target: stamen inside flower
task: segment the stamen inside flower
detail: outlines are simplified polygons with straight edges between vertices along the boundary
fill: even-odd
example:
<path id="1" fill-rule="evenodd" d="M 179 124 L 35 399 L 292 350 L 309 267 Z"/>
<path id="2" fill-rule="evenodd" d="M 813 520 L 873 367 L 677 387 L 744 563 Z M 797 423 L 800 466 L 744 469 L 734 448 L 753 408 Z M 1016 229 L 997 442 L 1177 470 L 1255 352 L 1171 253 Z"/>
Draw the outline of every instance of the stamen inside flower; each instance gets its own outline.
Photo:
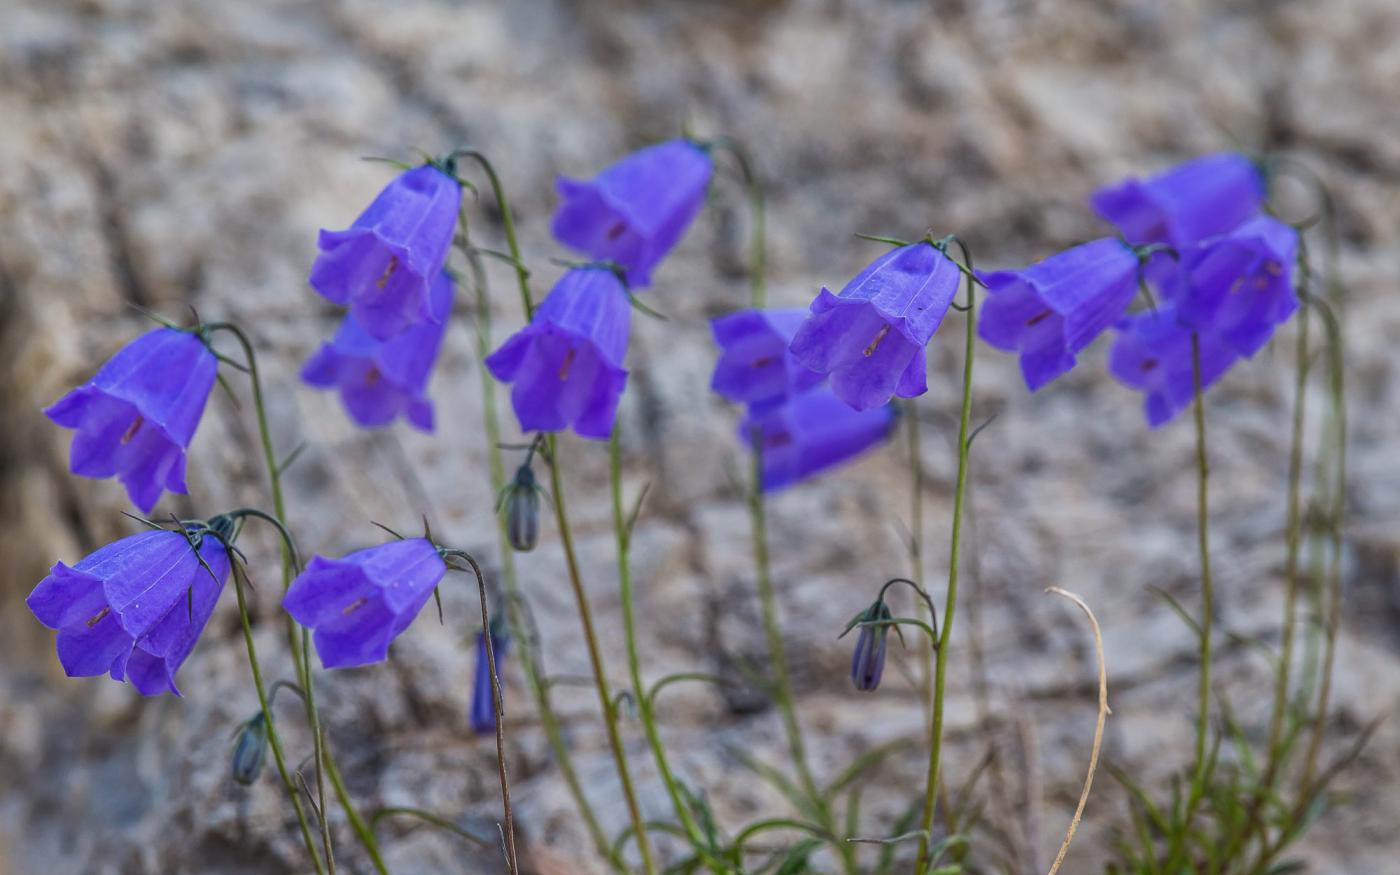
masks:
<path id="1" fill-rule="evenodd" d="M 605 236 L 609 241 L 613 241 L 617 239 L 625 233 L 626 229 L 625 223 L 621 221 L 616 221 L 608 230 Z"/>
<path id="2" fill-rule="evenodd" d="M 1051 316 L 1053 312 L 1049 309 L 1046 309 L 1034 316 L 1025 323 L 1027 327 L 1033 327 Z"/>
<path id="3" fill-rule="evenodd" d="M 558 377 L 560 381 L 566 381 L 568 377 L 570 369 L 576 356 L 577 351 L 575 347 L 570 347 L 558 372 Z"/>
<path id="4" fill-rule="evenodd" d="M 776 361 L 776 357 L 772 356 L 763 356 L 756 359 L 750 364 L 754 369 L 766 367 L 771 365 Z"/>
<path id="5" fill-rule="evenodd" d="M 138 414 L 134 419 L 127 430 L 120 439 L 120 443 L 124 445 L 129 443 L 135 436 L 144 423 L 144 417 Z"/>
<path id="6" fill-rule="evenodd" d="M 871 343 L 867 346 L 863 352 L 864 357 L 871 357 L 874 353 L 881 341 L 886 337 L 891 327 L 886 323 L 879 331 Z"/>
<path id="7" fill-rule="evenodd" d="M 786 432 L 779 432 L 769 435 L 764 442 L 765 446 L 769 448 L 776 448 L 786 446 L 794 442 L 791 434 Z"/>
<path id="8" fill-rule="evenodd" d="M 384 289 L 391 276 L 400 264 L 396 255 L 391 255 L 383 273 L 376 282 L 376 288 L 380 289 Z"/>
<path id="9" fill-rule="evenodd" d="M 1269 260 L 1264 263 L 1263 269 L 1268 273 L 1274 276 L 1280 276 L 1283 272 L 1282 267 L 1277 261 Z"/>
<path id="10" fill-rule="evenodd" d="M 1158 360 L 1154 359 L 1148 359 L 1141 362 L 1140 369 L 1145 373 L 1150 372 L 1156 368 L 1159 364 Z"/>
<path id="11" fill-rule="evenodd" d="M 342 611 L 342 615 L 347 616 L 367 603 L 368 599 L 367 597 L 361 597 L 346 607 Z"/>
<path id="12" fill-rule="evenodd" d="M 365 377 L 365 381 L 367 385 L 372 387 L 376 385 L 382 377 L 382 375 L 378 368 L 372 366 L 367 373 Z"/>
<path id="13" fill-rule="evenodd" d="M 1245 281 L 1244 277 L 1240 277 L 1233 281 L 1229 289 L 1231 293 L 1238 292 L 1242 287 Z"/>
<path id="14" fill-rule="evenodd" d="M 103 607 L 100 612 L 85 622 L 88 628 L 93 627 L 110 613 L 110 607 Z"/>

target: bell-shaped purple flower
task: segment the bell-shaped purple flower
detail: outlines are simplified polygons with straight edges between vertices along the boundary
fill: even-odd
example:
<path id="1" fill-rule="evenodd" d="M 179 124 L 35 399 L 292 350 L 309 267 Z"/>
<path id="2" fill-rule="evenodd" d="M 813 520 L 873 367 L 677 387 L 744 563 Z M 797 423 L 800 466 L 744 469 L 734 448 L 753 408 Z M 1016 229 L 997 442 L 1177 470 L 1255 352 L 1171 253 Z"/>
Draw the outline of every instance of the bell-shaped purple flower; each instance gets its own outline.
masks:
<path id="1" fill-rule="evenodd" d="M 831 391 L 856 410 L 876 409 L 894 397 L 915 397 L 927 391 L 925 346 L 941 322 L 956 293 L 961 275 L 959 269 L 944 253 L 925 241 L 893 249 L 873 262 L 847 284 L 838 297 L 824 287 L 810 306 L 810 314 L 797 332 L 790 347 L 799 362 L 809 369 L 829 376 Z"/>
<path id="2" fill-rule="evenodd" d="M 191 652 L 214 609 L 231 568 L 226 548 L 219 538 L 192 530 L 190 537 L 175 531 L 153 530 L 129 536 L 99 549 L 71 567 L 58 562 L 25 601 L 39 622 L 58 632 L 56 646 L 61 665 L 70 678 L 108 674 L 116 681 L 129 680 L 142 695 L 179 694 L 174 675 Z"/>
<path id="3" fill-rule="evenodd" d="M 531 323 L 507 340 L 501 347 L 485 359 L 486 366 L 499 381 L 513 384 L 511 400 L 522 431 L 558 431 L 571 427 L 579 436 L 602 439 L 610 435 L 619 401 L 626 383 L 627 372 L 622 366 L 627 350 L 631 303 L 623 283 L 611 270 L 598 265 L 568 270 L 536 309 Z"/>
<path id="4" fill-rule="evenodd" d="M 430 288 L 443 269 L 456 228 L 461 192 L 460 184 L 431 163 L 404 172 L 387 185 L 348 230 L 319 232 L 319 254 L 308 278 L 315 291 L 334 303 L 348 306 L 358 322 L 372 337 L 383 340 L 396 335 L 416 321 L 434 320 Z"/>
<path id="5" fill-rule="evenodd" d="M 135 339 L 105 364 L 87 384 L 72 390 L 43 412 L 57 425 L 78 430 L 70 450 L 70 469 L 74 474 L 95 478 L 117 477 L 125 486 L 132 503 L 148 514 L 164 490 L 185 494 L 186 453 L 217 375 L 217 359 L 198 335 L 173 328 L 159 328 Z"/>
<path id="6" fill-rule="evenodd" d="M 703 205 L 714 167 L 709 153 L 700 146 L 682 138 L 657 144 L 632 153 L 587 181 L 559 177 L 556 186 L 562 202 L 552 221 L 554 237 L 591 259 L 614 262 L 625 269 L 628 285 L 635 288 L 649 286 L 652 270 L 678 242 Z"/>
<path id="7" fill-rule="evenodd" d="M 1180 320 L 1173 305 L 1164 305 L 1129 316 L 1119 324 L 1117 336 L 1109 354 L 1109 370 L 1120 382 L 1145 394 L 1144 409 L 1149 426 L 1155 428 L 1167 422 L 1192 403 L 1195 396 L 1192 347 L 1192 329 Z M 1201 386 L 1203 392 L 1222 376 L 1240 356 L 1236 351 L 1213 335 L 1202 333 L 1199 337 Z"/>
<path id="8" fill-rule="evenodd" d="M 1213 335 L 1241 355 L 1250 357 L 1267 343 L 1277 326 L 1288 320 L 1301 304 L 1292 283 L 1298 244 L 1297 230 L 1270 216 L 1260 215 L 1225 235 L 1204 242 L 1188 251 L 1174 281 L 1166 284 L 1168 296 L 1176 302 L 1179 319 L 1196 330 Z"/>
<path id="9" fill-rule="evenodd" d="M 419 429 L 431 433 L 434 425 L 434 408 L 425 391 L 437 357 L 453 301 L 454 285 L 449 274 L 442 272 L 432 284 L 431 299 L 433 318 L 417 322 L 387 340 L 380 340 L 371 335 L 352 313 L 346 315 L 333 339 L 323 344 L 302 368 L 301 378 L 312 386 L 338 389 L 345 408 L 355 423 L 366 428 L 382 427 L 402 416 Z"/>
<path id="10" fill-rule="evenodd" d="M 1118 239 L 1104 238 L 1068 249 L 1022 270 L 978 273 L 989 291 L 978 325 L 979 336 L 997 349 L 1019 353 L 1023 377 L 1032 392 L 1073 368 L 1077 353 L 1122 318 L 1136 291 L 1139 266 L 1138 256 Z"/>
<path id="11" fill-rule="evenodd" d="M 712 332 L 721 353 L 712 376 L 711 387 L 716 393 L 733 402 L 745 404 L 756 410 L 780 403 L 822 382 L 824 376 L 801 365 L 789 350 L 792 339 L 807 317 L 807 311 L 800 309 L 747 309 L 710 320 Z"/>
<path id="12" fill-rule="evenodd" d="M 1163 243 L 1181 249 L 1197 241 L 1229 231 L 1258 213 L 1266 191 L 1264 179 L 1258 167 L 1246 157 L 1233 153 L 1220 153 L 1190 160 L 1144 180 L 1132 178 L 1098 191 L 1091 198 L 1095 211 L 1103 218 L 1118 227 L 1128 241 L 1136 245 Z"/>
<path id="13" fill-rule="evenodd" d="M 490 665 L 487 655 L 485 631 L 478 631 L 476 638 L 476 664 L 469 721 L 472 730 L 478 734 L 488 734 L 495 731 L 495 706 L 492 688 Z M 492 650 L 495 658 L 498 673 L 507 653 L 510 639 L 503 625 L 494 619 L 490 630 Z"/>
<path id="14" fill-rule="evenodd" d="M 411 624 L 446 572 L 446 566 L 434 544 L 423 538 L 395 541 L 351 553 L 337 560 L 314 556 L 303 572 L 292 582 L 282 605 L 299 624 L 314 630 L 313 641 L 325 669 L 364 665 L 386 660 L 390 643 Z"/>
<path id="15" fill-rule="evenodd" d="M 761 481 L 764 492 L 777 490 L 844 463 L 883 441 L 891 431 L 897 415 L 892 406 L 857 411 L 825 387 L 817 387 L 794 397 L 782 404 L 750 412 L 739 428 L 739 438 L 761 453 Z"/>

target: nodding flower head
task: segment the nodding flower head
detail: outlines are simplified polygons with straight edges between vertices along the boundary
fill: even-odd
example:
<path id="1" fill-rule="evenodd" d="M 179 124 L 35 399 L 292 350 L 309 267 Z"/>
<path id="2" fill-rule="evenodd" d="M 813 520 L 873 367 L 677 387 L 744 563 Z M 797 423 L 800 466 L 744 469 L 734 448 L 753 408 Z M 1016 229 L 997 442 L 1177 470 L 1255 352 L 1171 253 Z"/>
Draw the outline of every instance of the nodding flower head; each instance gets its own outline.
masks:
<path id="1" fill-rule="evenodd" d="M 382 340 L 393 336 L 415 322 L 433 319 L 429 288 L 442 272 L 455 231 L 461 196 L 461 185 L 432 163 L 403 172 L 384 188 L 348 230 L 339 231 L 322 230 L 319 239 L 320 254 L 313 265 L 308 281 L 319 294 L 336 304 L 349 306 L 351 313 L 370 336 Z"/>
<path id="2" fill-rule="evenodd" d="M 1301 305 L 1292 280 L 1298 245 L 1298 232 L 1292 227 L 1269 216 L 1260 215 L 1228 233 L 1194 246 L 1184 254 L 1182 266 L 1165 289 L 1166 296 L 1177 305 L 1178 316 L 1185 324 L 1204 334 L 1210 334 L 1242 356 L 1252 356 L 1268 342 L 1278 325 L 1286 322 Z"/>
<path id="3" fill-rule="evenodd" d="M 1180 249 L 1205 238 L 1228 232 L 1259 212 L 1266 191 L 1263 175 L 1254 163 L 1240 154 L 1222 153 L 1193 159 L 1146 179 L 1131 178 L 1097 191 L 1092 198 L 1092 206 L 1102 218 L 1118 227 L 1130 244 L 1165 243 Z"/>
<path id="4" fill-rule="evenodd" d="M 346 315 L 333 338 L 322 345 L 303 367 L 301 377 L 308 384 L 322 388 L 336 388 L 351 419 L 364 428 L 375 428 L 388 425 L 401 416 L 422 431 L 431 432 L 434 426 L 434 407 L 426 391 L 446 327 L 454 296 L 454 283 L 446 271 L 438 274 L 431 287 L 431 318 L 418 320 L 389 339 L 376 339 L 351 312 Z"/>
<path id="5" fill-rule="evenodd" d="M 103 366 L 89 382 L 72 390 L 43 412 L 58 425 L 76 430 L 70 453 L 70 471 L 81 476 L 96 478 L 116 477 L 123 483 L 132 502 L 146 514 L 155 506 L 163 490 L 186 494 L 186 454 L 217 376 L 217 359 L 197 334 L 173 328 L 159 328 L 134 339 Z"/>
<path id="6" fill-rule="evenodd" d="M 622 366 L 627 351 L 631 304 L 626 287 L 610 267 L 599 265 L 569 269 L 535 310 L 532 322 L 510 338 L 484 362 L 496 379 L 512 384 L 511 402 L 522 431 L 559 431 L 570 427 L 580 436 L 605 440 L 610 434 L 628 373 Z"/>
<path id="7" fill-rule="evenodd" d="M 553 219 L 552 232 L 559 241 L 593 259 L 615 262 L 625 270 L 628 285 L 638 289 L 650 284 L 652 270 L 678 242 L 703 205 L 713 166 L 709 153 L 701 147 L 682 138 L 657 144 L 630 154 L 587 181 L 560 177 L 556 185 L 562 201 Z"/>
<path id="8" fill-rule="evenodd" d="M 266 757 L 268 745 L 268 732 L 264 713 L 260 712 L 240 726 L 237 733 L 231 760 L 231 774 L 235 782 L 244 786 L 252 785 L 261 773 Z"/>
<path id="9" fill-rule="evenodd" d="M 495 731 L 496 712 L 491 680 L 490 663 L 487 657 L 486 642 L 486 630 L 481 630 L 476 635 L 476 666 L 470 715 L 471 729 L 478 734 L 489 734 Z M 504 623 L 499 618 L 493 617 L 490 627 L 491 644 L 497 667 L 497 674 L 508 652 L 510 638 Z"/>
<path id="10" fill-rule="evenodd" d="M 519 467 L 513 480 L 505 489 L 500 500 L 505 516 L 508 539 L 513 549 L 520 552 L 528 552 L 536 546 L 538 540 L 540 496 L 542 489 L 538 484 L 528 461 Z"/>
<path id="11" fill-rule="evenodd" d="M 25 601 L 37 620 L 58 632 L 56 644 L 59 661 L 68 677 L 82 677 L 109 674 L 113 680 L 130 682 L 142 695 L 180 694 L 174 676 L 193 649 L 218 600 L 231 568 L 225 543 L 206 526 L 187 526 L 183 531 L 153 530 L 131 535 L 99 549 L 71 567 L 58 562 Z"/>
<path id="12" fill-rule="evenodd" d="M 789 349 L 792 339 L 808 315 L 801 309 L 747 309 L 712 319 L 711 326 L 714 339 L 721 352 L 712 377 L 711 388 L 722 397 L 758 410 L 780 403 L 822 382 L 823 376 L 802 366 Z"/>
<path id="13" fill-rule="evenodd" d="M 865 692 L 875 691 L 880 684 L 886 657 L 888 635 L 892 625 L 861 626 L 852 656 L 851 679 L 856 689 Z M 857 622 L 883 621 L 892 619 L 892 613 L 883 600 L 878 600 L 867 609 Z"/>
<path id="14" fill-rule="evenodd" d="M 955 295 L 961 275 L 959 268 L 938 248 L 926 241 L 898 247 L 875 260 L 845 286 L 838 297 L 824 287 L 810 306 L 810 315 L 798 330 L 790 347 L 797 360 L 810 370 L 829 376 L 832 392 L 857 410 L 869 410 L 889 402 L 892 396 L 915 397 L 927 391 L 925 347 L 942 320 Z"/>
<path id="15" fill-rule="evenodd" d="M 1109 353 L 1109 370 L 1122 384 L 1145 393 L 1144 410 L 1149 426 L 1155 428 L 1167 422 L 1191 404 L 1195 395 L 1192 344 L 1192 330 L 1179 319 L 1173 305 L 1163 305 L 1154 310 L 1143 311 L 1123 319 L 1117 328 L 1117 335 Z M 1213 334 L 1198 334 L 1202 392 L 1220 378 L 1239 357 L 1237 352 Z"/>
<path id="16" fill-rule="evenodd" d="M 979 336 L 993 346 L 1004 351 L 1019 353 L 1023 377 L 1032 392 L 1073 368 L 1077 353 L 1122 318 L 1137 289 L 1139 259 L 1132 249 L 1112 237 L 1081 244 L 1021 270 L 977 273 L 989 291 L 978 325 Z"/>
<path id="17" fill-rule="evenodd" d="M 850 460 L 883 441 L 891 432 L 896 416 L 893 407 L 886 406 L 868 410 L 853 409 L 824 386 L 801 394 L 780 405 L 750 412 L 739 428 L 739 438 L 760 454 L 761 484 L 764 491 L 773 491 L 799 482 Z"/>
<path id="18" fill-rule="evenodd" d="M 354 552 L 336 560 L 315 555 L 302 573 L 293 581 L 283 601 L 284 608 L 300 624 L 314 630 L 313 641 L 325 669 L 357 666 L 386 660 L 390 643 L 410 625 L 447 571 L 438 549 L 425 537 L 390 542 Z"/>

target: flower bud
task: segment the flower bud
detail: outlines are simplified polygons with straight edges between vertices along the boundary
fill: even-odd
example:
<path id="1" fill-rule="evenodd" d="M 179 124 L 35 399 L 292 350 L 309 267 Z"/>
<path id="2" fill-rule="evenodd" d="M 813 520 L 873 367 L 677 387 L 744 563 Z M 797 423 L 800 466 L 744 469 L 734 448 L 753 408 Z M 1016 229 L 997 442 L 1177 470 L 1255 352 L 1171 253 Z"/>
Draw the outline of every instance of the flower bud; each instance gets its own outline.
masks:
<path id="1" fill-rule="evenodd" d="M 864 626 L 860 628 L 852 660 L 851 677 L 856 690 L 869 692 L 876 690 L 880 682 L 886 657 L 888 633 L 891 627 L 887 625 L 877 626 Z M 892 613 L 882 600 L 871 605 L 857 622 L 866 622 L 892 619 Z"/>
<path id="2" fill-rule="evenodd" d="M 268 743 L 268 733 L 264 714 L 260 712 L 241 726 L 238 734 L 231 760 L 231 770 L 233 779 L 238 783 L 245 786 L 252 785 L 261 772 L 265 761 Z"/>
<path id="3" fill-rule="evenodd" d="M 528 552 L 536 546 L 539 530 L 539 488 L 532 470 L 527 464 L 518 468 L 514 481 L 507 489 L 505 509 L 508 539 L 514 549 L 521 552 Z"/>

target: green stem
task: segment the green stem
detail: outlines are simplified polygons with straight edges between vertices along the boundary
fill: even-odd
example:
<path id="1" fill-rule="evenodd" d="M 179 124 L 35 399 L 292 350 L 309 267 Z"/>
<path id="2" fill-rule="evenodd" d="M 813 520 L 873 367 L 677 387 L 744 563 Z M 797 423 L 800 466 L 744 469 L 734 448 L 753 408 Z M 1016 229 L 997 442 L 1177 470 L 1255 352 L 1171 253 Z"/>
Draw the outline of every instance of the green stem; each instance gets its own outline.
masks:
<path id="1" fill-rule="evenodd" d="M 292 780 L 286 765 L 282 745 L 269 703 L 255 646 L 241 571 L 235 569 L 234 578 L 238 609 L 256 692 L 265 721 L 274 761 L 285 790 L 294 807 L 302 836 L 317 875 L 325 875 L 326 871 L 315 845 L 310 826 L 300 798 L 300 792 Z"/>
<path id="2" fill-rule="evenodd" d="M 751 219 L 750 238 L 750 291 L 751 305 L 755 310 L 766 307 L 766 267 L 767 261 L 765 208 L 763 191 L 746 150 L 733 138 L 722 136 L 708 141 L 707 146 L 726 149 L 736 160 L 739 165 L 748 195 Z"/>
<path id="3" fill-rule="evenodd" d="M 1210 766 L 1207 750 L 1209 731 L 1209 716 L 1213 613 L 1213 582 L 1210 568 L 1208 482 L 1209 477 L 1199 335 L 1193 332 L 1191 340 L 1192 372 L 1194 401 L 1193 406 L 1196 442 L 1198 551 L 1201 570 L 1202 610 L 1198 647 L 1199 669 L 1197 715 L 1195 746 L 1195 767 L 1182 821 L 1183 828 L 1188 831 L 1200 804 L 1205 797 L 1207 776 Z M 1175 872 L 1188 852 L 1187 841 L 1183 838 L 1173 844 L 1164 872 Z"/>
<path id="4" fill-rule="evenodd" d="M 487 586 L 479 565 L 474 557 L 462 550 L 449 550 L 444 553 L 445 558 L 456 558 L 467 562 L 477 581 L 482 621 L 482 636 L 491 688 L 499 780 L 502 798 L 506 855 L 510 875 L 518 875 L 518 860 L 515 836 L 513 810 L 511 802 L 506 762 L 503 714 L 504 709 L 487 600 Z"/>
<path id="5" fill-rule="evenodd" d="M 1317 702 L 1316 719 L 1306 752 L 1299 785 L 1301 795 L 1311 791 L 1326 727 L 1327 713 L 1330 701 L 1340 620 L 1342 542 L 1343 524 L 1346 507 L 1346 487 L 1347 415 L 1345 397 L 1345 363 L 1340 321 L 1336 315 L 1322 308 L 1328 335 L 1330 392 L 1330 416 L 1335 457 L 1334 494 L 1328 512 L 1328 525 L 1330 548 L 1327 578 L 1328 601 L 1323 665 Z"/>
<path id="6" fill-rule="evenodd" d="M 772 694 L 782 719 L 790 754 L 804 791 L 815 807 L 822 828 L 832 839 L 833 845 L 841 859 L 844 871 L 853 875 L 856 871 L 855 848 L 840 839 L 828 802 L 817 786 L 809 767 L 801 727 L 796 715 L 788 665 L 778 620 L 778 612 L 771 573 L 766 525 L 766 509 L 762 483 L 762 460 L 761 443 L 756 435 L 753 444 L 752 480 L 749 501 L 758 593 L 766 639 L 773 675 Z"/>
<path id="7" fill-rule="evenodd" d="M 619 585 L 630 676 L 639 717 L 662 779 L 677 815 L 691 843 L 698 852 L 705 848 L 706 842 L 679 790 L 656 725 L 652 699 L 643 682 L 636 634 L 630 561 L 631 534 L 623 504 L 620 441 L 620 424 L 615 423 L 609 443 L 610 479 L 613 517 L 617 548 Z M 715 867 L 716 872 L 724 871 Z"/>
<path id="8" fill-rule="evenodd" d="M 1267 751 L 1270 760 L 1259 792 L 1269 792 L 1280 767 L 1280 747 L 1289 698 L 1289 684 L 1293 655 L 1297 619 L 1298 573 L 1300 545 L 1301 499 L 1301 475 L 1303 451 L 1306 387 L 1308 372 L 1308 342 L 1309 308 L 1305 306 L 1299 316 L 1294 395 L 1294 413 L 1292 421 L 1288 477 L 1286 528 L 1285 601 L 1280 664 L 1277 672 Z"/>
<path id="9" fill-rule="evenodd" d="M 556 521 L 565 556 L 568 573 L 578 609 L 609 742 L 645 872 L 652 875 L 657 872 L 643 818 L 636 797 L 617 723 L 605 670 L 595 632 L 590 609 L 577 561 L 570 527 L 568 522 L 557 440 L 553 434 L 548 434 L 546 442 Z"/>
<path id="10" fill-rule="evenodd" d="M 531 319 L 534 307 L 528 281 L 529 273 L 523 262 L 516 232 L 512 211 L 494 167 L 484 155 L 473 149 L 460 149 L 453 152 L 454 157 L 470 157 L 480 165 L 490 181 L 501 217 L 503 230 L 515 272 L 525 318 L 527 322 Z"/>
<path id="11" fill-rule="evenodd" d="M 944 720 L 947 655 L 955 614 L 960 558 L 960 539 L 969 460 L 969 430 L 972 402 L 972 380 L 976 333 L 975 282 L 973 278 L 971 261 L 964 246 L 967 298 L 965 348 L 958 444 L 958 459 L 951 536 L 948 581 L 944 612 L 935 662 L 930 735 L 930 749 L 915 875 L 922 875 L 929 864 L 930 845 L 940 777 L 942 740 Z"/>
<path id="12" fill-rule="evenodd" d="M 340 803 L 379 874 L 389 875 L 373 834 L 355 808 L 339 777 L 332 755 L 321 731 L 318 711 L 315 702 L 309 656 L 309 633 L 303 628 L 299 646 L 295 621 L 288 615 L 284 615 L 288 644 L 304 695 L 303 700 L 309 725 L 313 734 L 314 751 L 317 762 L 323 765 L 316 770 L 318 794 L 321 799 L 323 824 L 326 819 L 323 771 L 330 774 Z M 253 346 L 245 332 L 234 323 L 213 323 L 205 326 L 206 336 L 222 329 L 233 334 L 242 348 L 251 385 L 260 441 L 268 473 L 275 514 L 278 521 L 287 519 L 281 480 L 282 468 L 276 457 L 270 433 L 260 375 Z M 293 549 L 290 538 L 283 527 L 282 560 L 284 591 L 290 586 L 293 574 Z M 326 851 L 328 865 L 334 870 L 328 834 Z"/>
<path id="13" fill-rule="evenodd" d="M 519 658 L 548 742 L 585 827 L 599 854 L 605 857 L 616 871 L 622 872 L 623 864 L 615 855 L 582 788 L 558 719 L 530 647 L 522 645 Z M 526 625 L 521 614 L 522 594 L 505 515 L 496 513 L 497 537 L 506 594 L 506 615 L 512 636 L 518 641 L 527 642 Z M 506 485 L 506 476 L 501 449 L 501 431 L 496 408 L 494 380 L 483 364 L 480 369 L 483 421 L 487 445 L 492 495 L 500 495 Z M 479 363 L 489 355 L 492 349 L 489 293 L 486 274 L 479 254 L 471 248 L 464 216 L 461 224 L 463 239 L 461 248 L 471 267 L 476 296 L 476 343 Z"/>

